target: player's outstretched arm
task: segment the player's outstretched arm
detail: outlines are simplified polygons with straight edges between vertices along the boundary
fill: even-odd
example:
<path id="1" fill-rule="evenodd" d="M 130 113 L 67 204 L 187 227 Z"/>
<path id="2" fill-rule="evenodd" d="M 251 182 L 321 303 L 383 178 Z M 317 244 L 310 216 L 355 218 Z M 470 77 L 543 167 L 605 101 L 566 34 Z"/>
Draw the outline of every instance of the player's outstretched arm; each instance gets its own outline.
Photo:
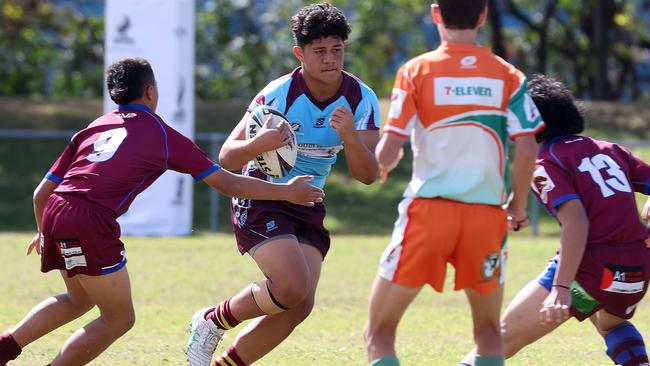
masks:
<path id="1" fill-rule="evenodd" d="M 561 226 L 561 245 L 557 269 L 551 291 L 540 310 L 540 322 L 545 323 L 561 323 L 568 319 L 571 302 L 571 295 L 569 290 L 583 257 L 589 229 L 589 221 L 581 200 L 574 199 L 566 202 L 559 206 L 557 216 Z"/>
<path id="2" fill-rule="evenodd" d="M 285 145 L 291 140 L 290 125 L 284 121 L 279 124 L 278 128 L 269 128 L 270 119 L 268 119 L 257 134 L 251 139 L 247 141 L 245 132 L 246 126 L 246 121 L 251 118 L 248 111 L 234 129 L 222 146 L 219 156 L 219 162 L 222 167 L 229 170 L 237 170 L 260 153 L 276 149 Z"/>
<path id="3" fill-rule="evenodd" d="M 512 172 L 512 185 L 513 197 L 508 206 L 508 214 L 512 217 L 511 224 L 511 228 L 525 228 L 527 215 L 526 211 L 528 196 L 536 159 L 539 148 L 533 135 L 524 135 L 519 137 L 515 138 L 515 151 Z"/>
<path id="4" fill-rule="evenodd" d="M 27 256 L 34 250 L 40 255 L 40 246 L 41 224 L 44 208 L 47 201 L 50 196 L 56 188 L 58 184 L 46 178 L 44 178 L 38 185 L 33 194 L 33 202 L 35 219 L 37 227 L 37 233 L 31 241 L 27 249 Z"/>
<path id="5" fill-rule="evenodd" d="M 302 176 L 296 177 L 284 184 L 271 183 L 255 178 L 234 174 L 223 169 L 220 169 L 203 179 L 204 182 L 226 195 L 242 198 L 262 200 L 283 200 L 306 206 L 312 206 L 316 203 L 323 201 L 324 193 L 322 189 L 312 186 L 308 182 L 314 178 L 310 176 Z"/>

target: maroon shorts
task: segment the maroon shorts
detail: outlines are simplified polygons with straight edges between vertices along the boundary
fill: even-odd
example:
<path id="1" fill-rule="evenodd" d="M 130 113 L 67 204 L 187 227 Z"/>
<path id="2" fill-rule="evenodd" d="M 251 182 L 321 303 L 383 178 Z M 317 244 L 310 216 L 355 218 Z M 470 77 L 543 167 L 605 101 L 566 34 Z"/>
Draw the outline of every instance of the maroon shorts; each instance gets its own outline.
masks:
<path id="1" fill-rule="evenodd" d="M 323 225 L 326 212 L 325 207 L 321 202 L 311 207 L 302 206 L 283 201 L 248 200 L 233 198 L 231 206 L 231 218 L 239 251 L 243 254 L 249 252 L 270 241 L 285 237 L 294 239 L 301 243 L 309 244 L 320 250 L 324 259 L 330 247 L 330 238 L 329 233 Z"/>
<path id="2" fill-rule="evenodd" d="M 120 229 L 114 213 L 110 210 L 74 196 L 53 194 L 49 198 L 44 209 L 42 222 L 41 263 L 41 272 L 47 272 L 55 269 L 66 270 L 69 277 L 79 274 L 98 276 L 113 273 L 126 265 L 125 249 L 123 244 L 120 240 Z"/>
<path id="3" fill-rule="evenodd" d="M 581 321 L 587 318 L 602 308 L 609 313 L 624 319 L 632 318 L 637 305 L 645 295 L 650 279 L 650 249 L 642 242 L 629 244 L 588 244 L 571 289 L 572 301 L 571 314 Z M 557 257 L 552 259 L 547 267 L 538 280 L 539 283 L 550 291 L 557 265 Z"/>

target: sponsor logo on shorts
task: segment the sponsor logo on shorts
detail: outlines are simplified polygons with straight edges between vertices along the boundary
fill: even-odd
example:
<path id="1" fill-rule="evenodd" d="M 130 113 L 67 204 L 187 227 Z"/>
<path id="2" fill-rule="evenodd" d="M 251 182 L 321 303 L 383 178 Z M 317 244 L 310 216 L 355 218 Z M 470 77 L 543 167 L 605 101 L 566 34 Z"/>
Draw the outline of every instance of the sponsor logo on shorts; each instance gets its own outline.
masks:
<path id="1" fill-rule="evenodd" d="M 488 281 L 490 280 L 497 274 L 500 267 L 500 253 L 493 253 L 485 257 L 482 267 L 481 272 L 483 280 Z"/>
<path id="2" fill-rule="evenodd" d="M 61 248 L 61 253 L 65 256 L 69 256 L 78 255 L 82 254 L 82 251 L 80 247 L 73 247 L 71 248 Z"/>
<path id="3" fill-rule="evenodd" d="M 79 255 L 81 256 L 74 256 L 65 258 L 65 266 L 67 270 L 69 270 L 76 267 L 87 267 L 86 257 L 83 255 Z"/>
<path id="4" fill-rule="evenodd" d="M 66 269 L 69 270 L 76 267 L 87 267 L 87 263 L 86 258 L 83 252 L 79 239 L 75 238 L 73 239 L 64 239 L 56 240 L 61 256 L 63 257 Z"/>
<path id="5" fill-rule="evenodd" d="M 271 220 L 266 223 L 266 232 L 269 232 L 274 230 L 278 228 L 277 224 L 276 224 L 275 220 Z"/>
<path id="6" fill-rule="evenodd" d="M 610 264 L 606 264 L 604 269 L 600 287 L 603 291 L 626 294 L 633 294 L 643 292 L 645 284 L 643 266 L 632 267 Z"/>

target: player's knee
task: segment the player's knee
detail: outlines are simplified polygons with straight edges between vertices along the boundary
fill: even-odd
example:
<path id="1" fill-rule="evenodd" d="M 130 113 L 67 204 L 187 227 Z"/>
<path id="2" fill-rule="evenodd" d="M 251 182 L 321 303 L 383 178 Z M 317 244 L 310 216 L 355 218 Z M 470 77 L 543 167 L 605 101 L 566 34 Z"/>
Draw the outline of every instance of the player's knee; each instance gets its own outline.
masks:
<path id="1" fill-rule="evenodd" d="M 295 307 L 292 309 L 294 313 L 293 318 L 294 321 L 297 322 L 296 325 L 305 320 L 311 313 L 313 309 L 314 305 L 314 300 L 313 296 L 307 296 Z"/>
<path id="2" fill-rule="evenodd" d="M 130 307 L 109 314 L 105 312 L 102 313 L 102 317 L 110 330 L 117 338 L 130 330 L 134 326 L 136 319 L 134 308 Z"/>
<path id="3" fill-rule="evenodd" d="M 288 308 L 293 308 L 297 306 L 306 299 L 311 289 L 311 282 L 308 276 L 295 276 L 298 278 L 284 279 L 282 281 L 274 282 L 268 287 L 279 302 Z"/>

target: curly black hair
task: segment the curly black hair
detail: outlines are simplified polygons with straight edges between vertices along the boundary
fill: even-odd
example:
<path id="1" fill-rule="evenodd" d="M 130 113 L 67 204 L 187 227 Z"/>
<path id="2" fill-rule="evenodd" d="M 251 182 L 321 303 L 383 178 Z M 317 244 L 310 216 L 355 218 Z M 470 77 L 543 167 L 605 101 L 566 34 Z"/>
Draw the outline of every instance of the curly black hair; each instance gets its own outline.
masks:
<path id="1" fill-rule="evenodd" d="M 569 89 L 562 83 L 544 75 L 540 74 L 534 74 L 530 80 L 528 86 L 529 93 L 537 107 L 547 127 L 536 135 L 536 141 L 542 142 L 553 138 L 557 136 L 581 133 L 584 129 L 585 122 L 582 107 L 576 100 Z"/>
<path id="2" fill-rule="evenodd" d="M 110 65 L 107 70 L 106 75 L 106 83 L 109 94 L 112 100 L 119 105 L 125 105 L 143 96 L 146 85 L 155 85 L 155 79 L 151 64 L 145 59 L 138 56 L 133 58 L 125 58 Z"/>
<path id="3" fill-rule="evenodd" d="M 291 18 L 291 28 L 295 44 L 301 48 L 317 39 L 328 37 L 337 37 L 344 41 L 347 39 L 351 31 L 350 26 L 342 12 L 334 6 L 326 2 L 322 3 L 314 4 L 303 7 L 298 13 Z"/>

